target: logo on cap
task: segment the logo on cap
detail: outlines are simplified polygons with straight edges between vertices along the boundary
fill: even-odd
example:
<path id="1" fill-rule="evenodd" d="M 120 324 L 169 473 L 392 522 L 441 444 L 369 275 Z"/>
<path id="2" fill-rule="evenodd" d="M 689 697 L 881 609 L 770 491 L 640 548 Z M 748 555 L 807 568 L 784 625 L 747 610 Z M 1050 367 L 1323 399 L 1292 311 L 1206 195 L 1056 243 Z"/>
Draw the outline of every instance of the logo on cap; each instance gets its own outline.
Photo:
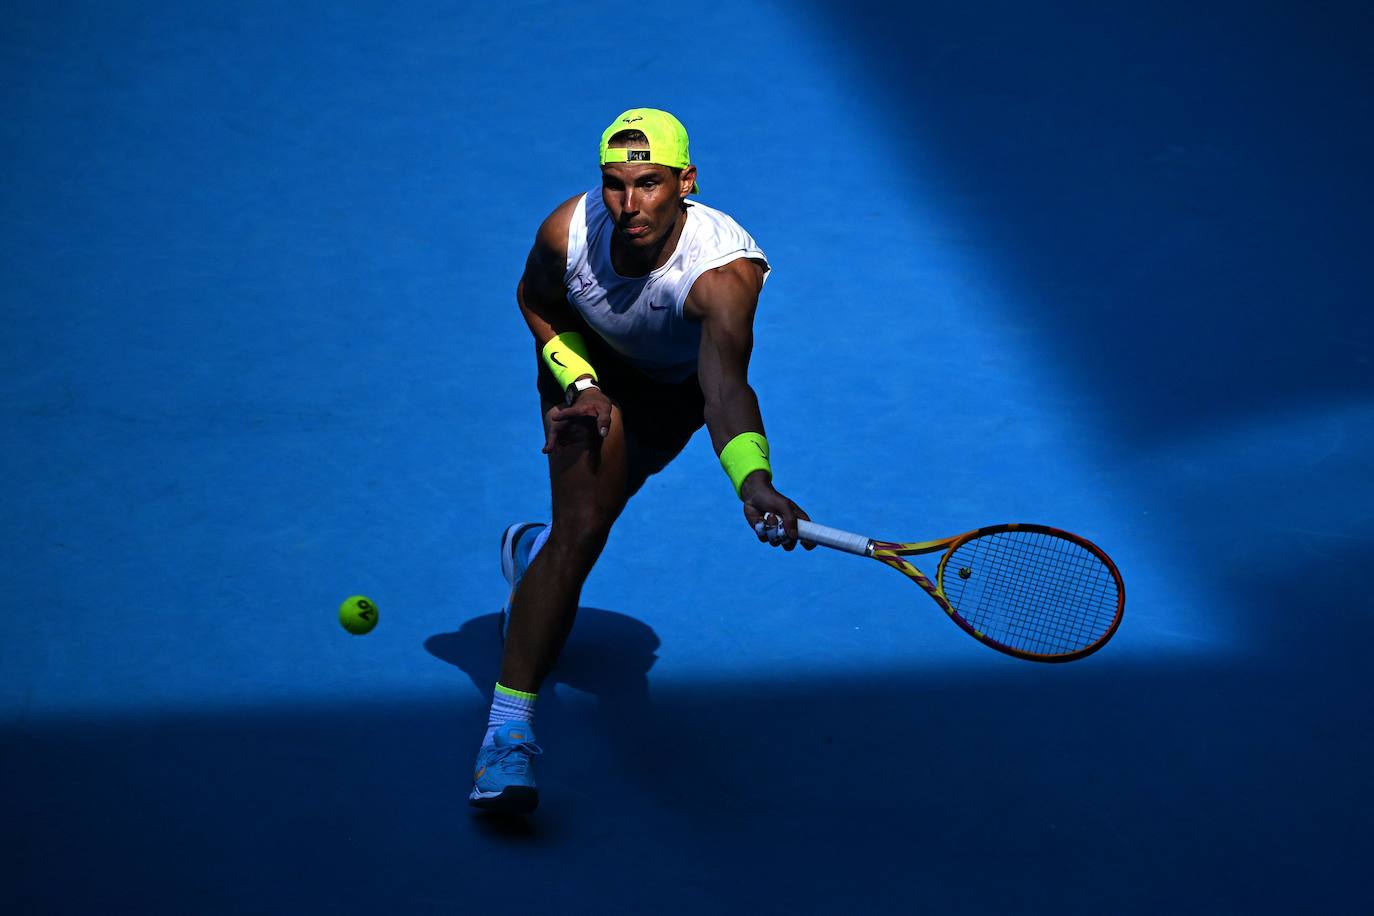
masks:
<path id="1" fill-rule="evenodd" d="M 651 154 L 650 150 L 627 150 L 626 162 L 645 161 L 649 161 Z"/>
<path id="2" fill-rule="evenodd" d="M 643 116 L 638 116 L 631 118 L 623 118 L 622 121 L 624 123 L 633 123 L 634 121 L 643 120 Z"/>

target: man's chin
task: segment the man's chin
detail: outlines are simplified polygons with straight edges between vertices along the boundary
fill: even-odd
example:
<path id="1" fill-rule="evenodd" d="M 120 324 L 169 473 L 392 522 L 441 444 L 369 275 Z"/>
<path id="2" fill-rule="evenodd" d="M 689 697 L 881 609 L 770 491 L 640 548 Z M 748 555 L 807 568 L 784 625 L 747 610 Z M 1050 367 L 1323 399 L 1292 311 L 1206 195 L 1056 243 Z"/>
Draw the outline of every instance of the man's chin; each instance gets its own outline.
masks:
<path id="1" fill-rule="evenodd" d="M 653 231 L 647 231 L 641 234 L 632 234 L 625 230 L 621 229 L 617 229 L 617 234 L 622 242 L 633 247 L 646 247 L 651 244 L 654 237 Z"/>

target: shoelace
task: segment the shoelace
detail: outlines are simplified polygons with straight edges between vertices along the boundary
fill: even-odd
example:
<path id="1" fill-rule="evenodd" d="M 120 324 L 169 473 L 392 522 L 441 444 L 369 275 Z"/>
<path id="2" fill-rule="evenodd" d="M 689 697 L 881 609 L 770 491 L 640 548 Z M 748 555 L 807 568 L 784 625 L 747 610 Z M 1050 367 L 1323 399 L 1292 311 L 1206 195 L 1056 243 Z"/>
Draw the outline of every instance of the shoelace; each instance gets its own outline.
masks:
<path id="1" fill-rule="evenodd" d="M 488 766 L 498 768 L 502 773 L 523 775 L 527 773 L 529 768 L 529 757 L 542 754 L 542 749 L 532 742 L 522 742 L 517 744 L 499 747 L 492 751 L 488 760 Z"/>

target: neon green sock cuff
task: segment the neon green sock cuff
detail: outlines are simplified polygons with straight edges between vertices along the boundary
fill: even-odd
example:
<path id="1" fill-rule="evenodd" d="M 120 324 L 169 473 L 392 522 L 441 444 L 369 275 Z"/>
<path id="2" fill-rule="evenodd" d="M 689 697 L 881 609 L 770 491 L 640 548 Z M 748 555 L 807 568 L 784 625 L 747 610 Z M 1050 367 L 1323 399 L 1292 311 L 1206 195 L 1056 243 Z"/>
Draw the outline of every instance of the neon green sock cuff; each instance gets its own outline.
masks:
<path id="1" fill-rule="evenodd" d="M 537 698 L 537 694 L 512 689 L 503 685 L 498 682 L 495 687 L 495 692 L 502 695 L 523 700 L 529 702 L 534 702 Z"/>

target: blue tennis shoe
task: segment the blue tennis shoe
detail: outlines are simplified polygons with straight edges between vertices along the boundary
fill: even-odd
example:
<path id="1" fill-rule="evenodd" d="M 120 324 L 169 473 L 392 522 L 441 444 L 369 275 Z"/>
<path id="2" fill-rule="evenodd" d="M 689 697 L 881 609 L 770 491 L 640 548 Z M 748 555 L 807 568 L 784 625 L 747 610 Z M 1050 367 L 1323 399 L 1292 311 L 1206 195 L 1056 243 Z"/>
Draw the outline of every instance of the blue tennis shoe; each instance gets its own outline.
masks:
<path id="1" fill-rule="evenodd" d="M 547 527 L 544 523 L 534 522 L 523 522 L 510 525 L 503 534 L 501 542 L 501 564 L 502 572 L 510 587 L 507 600 L 501 611 L 500 628 L 502 643 L 505 639 L 509 624 L 509 611 L 515 591 L 529 564 L 531 549 L 540 532 Z"/>
<path id="2" fill-rule="evenodd" d="M 524 814 L 532 811 L 538 806 L 538 792 L 532 773 L 531 758 L 543 752 L 534 742 L 534 735 L 529 722 L 509 722 L 498 728 L 494 735 L 494 743 L 480 748 L 475 766 L 474 785 L 469 797 L 470 805 L 483 810 L 507 814 Z"/>

